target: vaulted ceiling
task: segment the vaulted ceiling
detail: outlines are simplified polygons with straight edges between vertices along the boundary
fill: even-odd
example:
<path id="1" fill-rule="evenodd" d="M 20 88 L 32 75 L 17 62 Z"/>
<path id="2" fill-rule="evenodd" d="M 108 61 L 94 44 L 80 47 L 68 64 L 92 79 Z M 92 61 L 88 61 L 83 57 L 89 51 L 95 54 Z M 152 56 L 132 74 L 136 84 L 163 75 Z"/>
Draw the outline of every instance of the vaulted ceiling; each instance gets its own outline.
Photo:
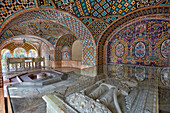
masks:
<path id="1" fill-rule="evenodd" d="M 28 20 L 30 21 L 25 21 L 17 24 L 13 26 L 8 29 L 14 36 L 21 35 L 33 35 L 38 36 L 45 39 L 49 41 L 54 45 L 55 45 L 57 39 L 64 35 L 68 34 L 72 34 L 72 32 L 67 28 L 61 25 L 54 22 L 53 22 L 46 20 Z"/>
<path id="2" fill-rule="evenodd" d="M 93 36 L 96 43 L 97 45 L 99 39 L 103 32 L 110 25 L 120 18 L 124 17 L 124 15 L 142 8 L 152 7 L 157 6 L 165 6 L 170 5 L 170 4 L 169 0 L 115 0 L 64 0 L 1 0 L 0 3 L 0 25 L 1 27 L 0 32 L 4 28 L 3 24 L 11 17 L 16 14 L 18 13 L 18 14 L 22 11 L 32 9 L 44 9 L 48 8 L 60 10 L 64 12 L 66 12 L 77 17 L 88 28 L 91 32 Z M 71 31 L 63 26 L 56 23 L 51 22 L 37 19 L 37 20 L 26 21 L 17 24 L 8 29 L 4 30 L 7 32 L 2 31 L 5 36 L 9 35 L 10 36 L 14 36 L 22 34 L 30 34 L 34 35 L 39 36 L 48 40 L 54 45 L 55 45 L 56 41 L 56 39 L 60 37 L 64 34 L 71 33 Z M 57 15 L 51 14 L 52 16 L 56 16 Z"/>
<path id="3" fill-rule="evenodd" d="M 5 40 L 10 37 L 21 35 L 32 35 L 37 36 L 49 41 L 51 44 L 56 45 L 57 40 L 65 34 L 69 34 L 73 35 L 77 38 L 82 42 L 83 50 L 84 54 L 83 59 L 84 57 L 83 64 L 95 64 L 95 50 L 98 45 L 98 55 L 103 54 L 101 51 L 106 40 L 109 35 L 117 28 L 129 21 L 139 17 L 148 15 L 155 16 L 155 14 L 159 14 L 159 16 L 163 16 L 167 18 L 169 17 L 169 7 L 170 3 L 169 0 L 0 0 L 0 44 Z M 91 63 L 88 61 L 94 61 Z"/>

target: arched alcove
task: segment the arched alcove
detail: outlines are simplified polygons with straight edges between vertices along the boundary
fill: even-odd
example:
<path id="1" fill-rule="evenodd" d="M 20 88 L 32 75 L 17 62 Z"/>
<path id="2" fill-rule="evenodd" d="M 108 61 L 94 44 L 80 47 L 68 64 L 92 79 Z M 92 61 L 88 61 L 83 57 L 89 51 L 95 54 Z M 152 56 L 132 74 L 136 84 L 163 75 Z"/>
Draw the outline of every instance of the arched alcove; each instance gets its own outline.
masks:
<path id="1" fill-rule="evenodd" d="M 28 57 L 37 57 L 38 55 L 36 50 L 32 49 L 30 49 L 29 52 Z"/>
<path id="2" fill-rule="evenodd" d="M 62 50 L 62 60 L 70 60 L 70 48 L 68 46 L 64 46 Z"/>
<path id="3" fill-rule="evenodd" d="M 6 64 L 7 66 L 6 62 L 7 58 L 11 58 L 12 55 L 11 54 L 9 49 L 2 49 L 1 54 L 1 65 L 2 71 L 3 73 L 6 69 Z"/>
<path id="4" fill-rule="evenodd" d="M 27 55 L 26 54 L 26 50 L 24 48 L 20 47 L 19 47 L 15 49 L 14 48 L 14 52 L 13 56 L 14 58 L 17 57 L 26 57 Z"/>
<path id="5" fill-rule="evenodd" d="M 80 41 L 78 40 L 77 40 L 73 43 L 72 48 L 72 60 L 75 61 L 81 61 L 82 59 L 82 46 Z"/>

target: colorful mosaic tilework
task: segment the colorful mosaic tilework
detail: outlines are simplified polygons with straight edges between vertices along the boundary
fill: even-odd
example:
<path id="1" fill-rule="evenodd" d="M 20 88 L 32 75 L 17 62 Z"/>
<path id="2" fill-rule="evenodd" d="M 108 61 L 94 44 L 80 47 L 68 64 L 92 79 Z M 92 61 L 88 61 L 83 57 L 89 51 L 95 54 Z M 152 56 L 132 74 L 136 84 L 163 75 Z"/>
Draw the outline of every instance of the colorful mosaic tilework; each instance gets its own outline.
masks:
<path id="1" fill-rule="evenodd" d="M 74 14 L 73 7 L 73 3 L 74 5 L 75 0 L 54 0 L 54 2 L 57 8 L 67 11 L 73 14 Z"/>
<path id="2" fill-rule="evenodd" d="M 67 46 L 71 48 L 73 43 L 75 43 L 73 42 L 77 40 L 77 39 L 74 35 L 68 34 L 69 35 L 65 35 L 58 39 L 57 44 L 55 45 L 60 46 L 62 47 Z"/>
<path id="3" fill-rule="evenodd" d="M 62 52 L 62 60 L 70 60 L 70 48 L 68 46 L 64 46 L 66 47 L 63 47 Z"/>
<path id="4" fill-rule="evenodd" d="M 69 60 L 70 59 L 70 55 L 68 51 L 67 50 L 63 52 L 63 60 Z"/>
<path id="5" fill-rule="evenodd" d="M 141 18 L 139 19 L 138 17 L 142 16 L 146 16 L 144 17 L 148 19 L 154 18 L 152 19 L 157 19 L 159 18 L 164 20 L 165 19 L 170 19 L 166 15 L 170 14 L 167 12 L 169 11 L 169 7 L 167 6 L 163 6 L 165 7 L 159 7 L 155 8 L 155 7 L 139 10 L 136 12 L 128 15 L 124 15 L 124 17 L 119 19 L 113 24 L 110 25 L 109 28 L 106 29 L 104 33 L 102 33 L 102 35 L 99 41 L 98 42 L 98 47 L 97 51 L 98 55 L 97 60 L 98 58 L 98 64 L 101 65 L 99 64 L 104 64 L 106 60 L 103 60 L 108 57 L 100 57 L 103 56 L 104 52 L 105 51 L 104 46 L 106 42 L 109 38 L 113 34 L 116 32 L 118 31 L 116 30 L 122 30 L 120 29 L 130 23 L 126 23 L 130 21 L 132 21 L 130 20 L 137 18 L 138 18 L 138 20 L 142 20 Z M 128 33 L 125 33 L 128 35 L 127 38 L 130 37 L 135 37 L 135 35 L 139 35 L 138 36 L 143 34 L 145 33 L 140 32 L 137 34 L 134 33 L 134 30 L 131 30 L 127 29 L 127 30 L 124 30 Z M 120 37 L 124 37 L 126 36 L 120 33 Z M 135 26 L 130 26 L 133 28 L 131 29 L 135 29 Z M 151 17 L 146 15 L 149 15 L 147 14 L 152 15 Z M 143 29 L 142 27 L 141 32 Z M 165 24 L 164 26 L 166 26 Z M 126 31 L 130 31 L 128 32 Z M 98 71 L 100 71 L 99 69 Z M 157 31 L 158 33 L 158 30 Z"/>
<path id="6" fill-rule="evenodd" d="M 110 14 L 111 10 L 112 0 L 96 0 L 91 10 L 92 16 L 100 18 L 106 16 Z"/>
<path id="7" fill-rule="evenodd" d="M 0 39 L 0 44 L 6 39 L 10 37 L 14 36 L 10 30 L 7 30 L 2 36 Z"/>
<path id="8" fill-rule="evenodd" d="M 160 2 L 162 0 L 136 0 L 137 8 L 141 8 L 146 7 L 153 6 Z"/>
<path id="9" fill-rule="evenodd" d="M 41 7 L 48 7 L 52 6 L 51 0 L 38 0 L 38 5 Z"/>
<path id="10" fill-rule="evenodd" d="M 95 63 L 95 42 L 90 32 L 81 21 L 73 17 L 68 14 L 64 13 L 60 11 L 52 10 L 46 10 L 40 9 L 42 10 L 31 11 L 20 15 L 12 21 L 11 22 L 7 27 L 14 25 L 25 20 L 40 19 L 52 20 L 56 22 L 61 24 L 61 25 L 65 26 L 74 32 L 75 35 L 79 38 L 82 43 L 82 47 L 85 54 L 83 54 L 83 59 L 82 63 L 86 65 L 94 65 Z M 88 52 L 89 51 L 91 52 Z"/>
<path id="11" fill-rule="evenodd" d="M 61 46 L 56 46 L 55 50 L 56 52 L 56 61 L 61 61 L 62 59 L 62 50 L 61 52 L 62 48 Z"/>
<path id="12" fill-rule="evenodd" d="M 156 66 L 168 66 L 167 56 L 170 51 L 166 48 L 170 47 L 170 41 L 169 39 L 170 35 L 168 32 L 169 21 L 165 20 L 159 20 L 151 19 L 149 20 L 143 20 L 139 22 L 134 22 L 123 28 L 120 31 L 113 35 L 111 39 L 108 44 L 108 53 L 107 51 L 108 59 L 108 63 L 114 63 L 133 64 L 141 65 Z"/>
<path id="13" fill-rule="evenodd" d="M 9 17 L 17 12 L 19 12 L 19 11 L 31 8 L 35 8 L 36 7 L 35 2 L 34 0 L 27 0 L 29 1 L 25 0 L 0 0 L 0 27 L 4 22 L 5 21 L 9 18 Z"/>
<path id="14" fill-rule="evenodd" d="M 65 35 L 58 39 L 56 46 L 57 44 L 56 49 L 56 60 L 61 60 L 62 58 L 61 59 L 62 55 L 61 56 L 62 53 L 62 47 L 64 50 L 64 47 L 72 48 L 72 45 L 74 42 L 75 41 L 78 39 L 76 37 L 70 34 L 71 35 L 67 34 L 69 35 Z"/>
<path id="15" fill-rule="evenodd" d="M 93 6 L 94 2 L 94 0 L 75 0 L 74 5 L 73 3 L 73 8 L 74 12 L 77 17 L 89 16 L 91 12 L 91 7 Z"/>
<path id="16" fill-rule="evenodd" d="M 136 9 L 136 4 L 135 0 L 126 0 L 128 1 L 122 0 L 115 0 L 114 2 L 113 0 L 112 6 L 111 13 L 115 15 L 124 15 Z"/>
<path id="17" fill-rule="evenodd" d="M 80 20 L 87 26 L 96 20 L 98 19 L 90 18 L 81 18 Z"/>
<path id="18" fill-rule="evenodd" d="M 56 44 L 57 38 L 51 37 L 48 39 L 46 39 L 54 45 Z"/>
<path id="19" fill-rule="evenodd" d="M 120 18 L 120 16 L 107 16 L 109 17 L 105 17 L 101 19 L 108 23 L 111 24 L 116 20 Z"/>
<path id="20" fill-rule="evenodd" d="M 124 15 L 137 9 L 150 6 L 163 5 L 170 5 L 170 4 L 169 0 L 145 0 L 114 0 L 116 1 L 110 0 L 52 0 L 54 1 L 48 0 L 37 0 L 39 6 L 40 7 L 51 7 L 64 10 L 78 17 L 90 16 L 100 18 L 110 15 Z M 16 13 L 22 11 L 26 9 L 34 8 L 39 7 L 37 6 L 36 5 L 35 0 L 0 0 L 0 18 L 0 26 L 11 16 Z M 54 2 L 55 6 L 53 6 L 52 2 Z"/>
<path id="21" fill-rule="evenodd" d="M 27 34 L 28 35 L 33 35 L 41 37 L 48 40 L 50 42 L 54 45 L 55 45 L 56 41 L 61 35 L 69 33 L 70 34 L 73 32 L 71 31 L 67 28 L 61 25 L 54 22 L 49 21 L 45 20 L 28 20 L 30 21 L 25 21 L 21 23 L 15 25 L 8 29 L 16 36 L 19 35 Z"/>
<path id="22" fill-rule="evenodd" d="M 94 37 L 94 39 L 96 43 L 97 44 L 100 37 L 102 33 L 102 32 L 110 25 L 100 20 L 99 20 L 97 21 L 96 21 L 88 26 L 89 30 L 90 30 Z"/>
<path id="23" fill-rule="evenodd" d="M 164 0 L 158 5 L 170 5 L 170 1 L 168 0 Z"/>

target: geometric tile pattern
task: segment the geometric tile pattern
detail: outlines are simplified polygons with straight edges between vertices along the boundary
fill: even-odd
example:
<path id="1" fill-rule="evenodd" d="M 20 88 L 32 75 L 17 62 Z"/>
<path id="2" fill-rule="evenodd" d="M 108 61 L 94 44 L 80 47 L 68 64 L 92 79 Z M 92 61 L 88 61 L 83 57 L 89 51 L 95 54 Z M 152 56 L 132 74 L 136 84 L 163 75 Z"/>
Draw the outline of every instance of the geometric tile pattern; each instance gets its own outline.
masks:
<path id="1" fill-rule="evenodd" d="M 89 16 L 91 11 L 91 7 L 93 6 L 94 2 L 94 0 L 75 0 L 74 5 L 73 3 L 73 7 L 74 13 L 75 13 L 77 17 Z"/>
<path id="2" fill-rule="evenodd" d="M 168 0 L 164 0 L 158 5 L 170 5 L 170 1 Z"/>
<path id="3" fill-rule="evenodd" d="M 0 40 L 0 44 L 6 39 L 10 37 L 14 36 L 11 31 L 7 30 L 1 37 Z"/>
<path id="4" fill-rule="evenodd" d="M 65 35 L 60 38 L 58 40 L 56 44 L 57 45 L 55 49 L 56 53 L 56 60 L 61 60 L 62 59 L 61 56 L 62 58 L 61 54 L 63 49 L 61 49 L 65 47 L 72 48 L 73 43 L 78 39 L 74 36 L 72 35 Z"/>
<path id="5" fill-rule="evenodd" d="M 56 61 L 58 61 L 62 60 L 62 50 L 61 52 L 62 48 L 63 47 L 58 46 L 57 45 L 55 49 L 56 55 Z"/>
<path id="6" fill-rule="evenodd" d="M 61 9 L 66 11 L 70 13 L 76 15 L 74 16 L 81 17 L 88 16 L 100 18 L 105 17 L 109 15 L 124 15 L 128 13 L 137 9 L 150 6 L 163 5 L 170 5 L 170 4 L 169 0 L 145 0 L 114 0 L 116 1 L 110 0 L 53 0 L 55 6 L 52 4 L 51 0 L 36 0 L 38 2 L 39 7 L 51 7 L 56 7 L 57 9 Z M 0 0 L 0 18 L 0 26 L 11 16 L 19 12 L 27 9 L 34 8 L 38 7 L 38 6 L 36 6 L 35 0 L 4 0 Z"/>
<path id="7" fill-rule="evenodd" d="M 73 43 L 75 43 L 73 42 L 77 40 L 77 39 L 74 35 L 68 34 L 69 35 L 65 35 L 60 38 L 57 40 L 57 44 L 55 45 L 63 47 L 65 46 L 69 46 L 67 47 L 71 48 Z"/>
<path id="8" fill-rule="evenodd" d="M 60 9 L 64 10 L 73 14 L 74 14 L 73 7 L 73 3 L 74 5 L 75 0 L 54 0 L 54 2 L 57 8 Z"/>
<path id="9" fill-rule="evenodd" d="M 106 16 L 110 14 L 111 10 L 112 0 L 96 0 L 91 10 L 92 16 L 100 18 Z"/>
<path id="10" fill-rule="evenodd" d="M 57 38 L 51 37 L 50 38 L 46 39 L 54 45 L 56 44 Z"/>
<path id="11" fill-rule="evenodd" d="M 113 1 L 112 5 L 111 14 L 118 15 L 124 15 L 136 9 L 136 4 L 135 0 L 130 0 L 126 1 L 122 0 L 117 0 Z"/>
<path id="12" fill-rule="evenodd" d="M 156 66 L 168 66 L 168 58 L 166 58 L 161 54 L 162 46 L 163 42 L 166 42 L 168 38 L 169 40 L 170 35 L 168 32 L 169 21 L 168 20 L 158 19 L 157 20 L 153 19 L 149 19 L 145 20 L 137 21 L 133 22 L 127 26 L 125 26 L 122 28 L 120 28 L 118 32 L 112 35 L 108 43 L 108 53 L 107 51 L 108 59 L 108 63 L 114 63 L 133 64 L 137 65 Z M 117 58 L 115 50 L 116 49 L 116 45 L 118 45 L 117 40 L 122 40 L 121 43 L 123 46 L 127 45 L 127 47 L 125 47 L 125 51 L 128 51 L 126 55 L 123 57 L 121 57 Z M 164 53 L 166 54 L 168 53 L 167 49 Z"/>
<path id="13" fill-rule="evenodd" d="M 105 17 L 101 19 L 108 23 L 111 24 L 116 20 L 120 18 L 120 16 L 107 16 L 109 17 Z"/>
<path id="14" fill-rule="evenodd" d="M 94 37 L 94 39 L 96 43 L 97 46 L 97 44 L 99 39 L 102 33 L 102 32 L 110 25 L 100 20 L 98 20 L 88 26 L 89 30 L 90 30 Z"/>
<path id="15" fill-rule="evenodd" d="M 38 5 L 41 7 L 48 7 L 52 6 L 51 0 L 38 0 Z"/>
<path id="16" fill-rule="evenodd" d="M 6 21 L 9 17 L 17 12 L 19 12 L 19 11 L 31 8 L 35 8 L 36 7 L 35 0 L 0 0 L 0 27 L 5 21 L 5 19 Z"/>
<path id="17" fill-rule="evenodd" d="M 98 19 L 92 18 L 81 18 L 80 20 L 87 26 L 96 20 Z"/>
<path id="18" fill-rule="evenodd" d="M 90 32 L 81 21 L 72 16 L 69 15 L 69 14 L 61 12 L 62 11 L 43 9 L 39 9 L 41 10 L 36 10 L 32 11 L 22 14 L 17 17 L 12 21 L 10 23 L 5 29 L 6 29 L 12 26 L 13 25 L 17 24 L 17 22 L 21 22 L 25 20 L 40 19 L 52 20 L 54 22 L 59 23 L 64 26 L 65 26 L 71 30 L 79 39 L 82 43 L 82 47 L 83 51 L 88 51 L 86 50 L 93 51 L 93 54 L 90 53 L 92 52 L 84 52 L 87 54 L 83 54 L 83 59 L 82 64 L 87 65 L 95 65 L 95 40 L 94 42 L 93 37 Z"/>

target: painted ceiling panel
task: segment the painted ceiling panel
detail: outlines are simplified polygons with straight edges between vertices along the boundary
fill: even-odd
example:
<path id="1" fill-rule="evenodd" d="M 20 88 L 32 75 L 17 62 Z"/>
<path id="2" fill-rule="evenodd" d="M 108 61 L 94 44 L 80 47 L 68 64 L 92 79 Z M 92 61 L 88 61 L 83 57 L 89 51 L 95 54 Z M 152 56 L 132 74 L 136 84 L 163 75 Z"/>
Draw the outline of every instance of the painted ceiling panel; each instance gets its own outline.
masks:
<path id="1" fill-rule="evenodd" d="M 50 39 L 49 40 L 53 45 L 55 45 L 56 40 L 53 38 L 57 38 L 56 39 L 60 37 L 64 34 L 72 34 L 72 32 L 67 28 L 61 25 L 50 21 L 40 20 L 29 20 L 31 21 L 26 21 L 18 24 L 14 26 L 13 26 L 10 28 L 9 29 L 15 36 L 20 35 L 33 35 L 41 37 L 46 39 Z"/>
<path id="2" fill-rule="evenodd" d="M 15 51 L 13 50 L 17 48 L 21 46 L 18 46 L 14 43 L 16 42 L 13 42 L 8 44 L 4 47 L 2 48 L 5 49 L 9 49 L 11 51 Z M 27 43 L 26 43 L 21 47 L 23 48 L 27 51 L 29 51 L 31 49 L 35 49 L 33 46 Z"/>

